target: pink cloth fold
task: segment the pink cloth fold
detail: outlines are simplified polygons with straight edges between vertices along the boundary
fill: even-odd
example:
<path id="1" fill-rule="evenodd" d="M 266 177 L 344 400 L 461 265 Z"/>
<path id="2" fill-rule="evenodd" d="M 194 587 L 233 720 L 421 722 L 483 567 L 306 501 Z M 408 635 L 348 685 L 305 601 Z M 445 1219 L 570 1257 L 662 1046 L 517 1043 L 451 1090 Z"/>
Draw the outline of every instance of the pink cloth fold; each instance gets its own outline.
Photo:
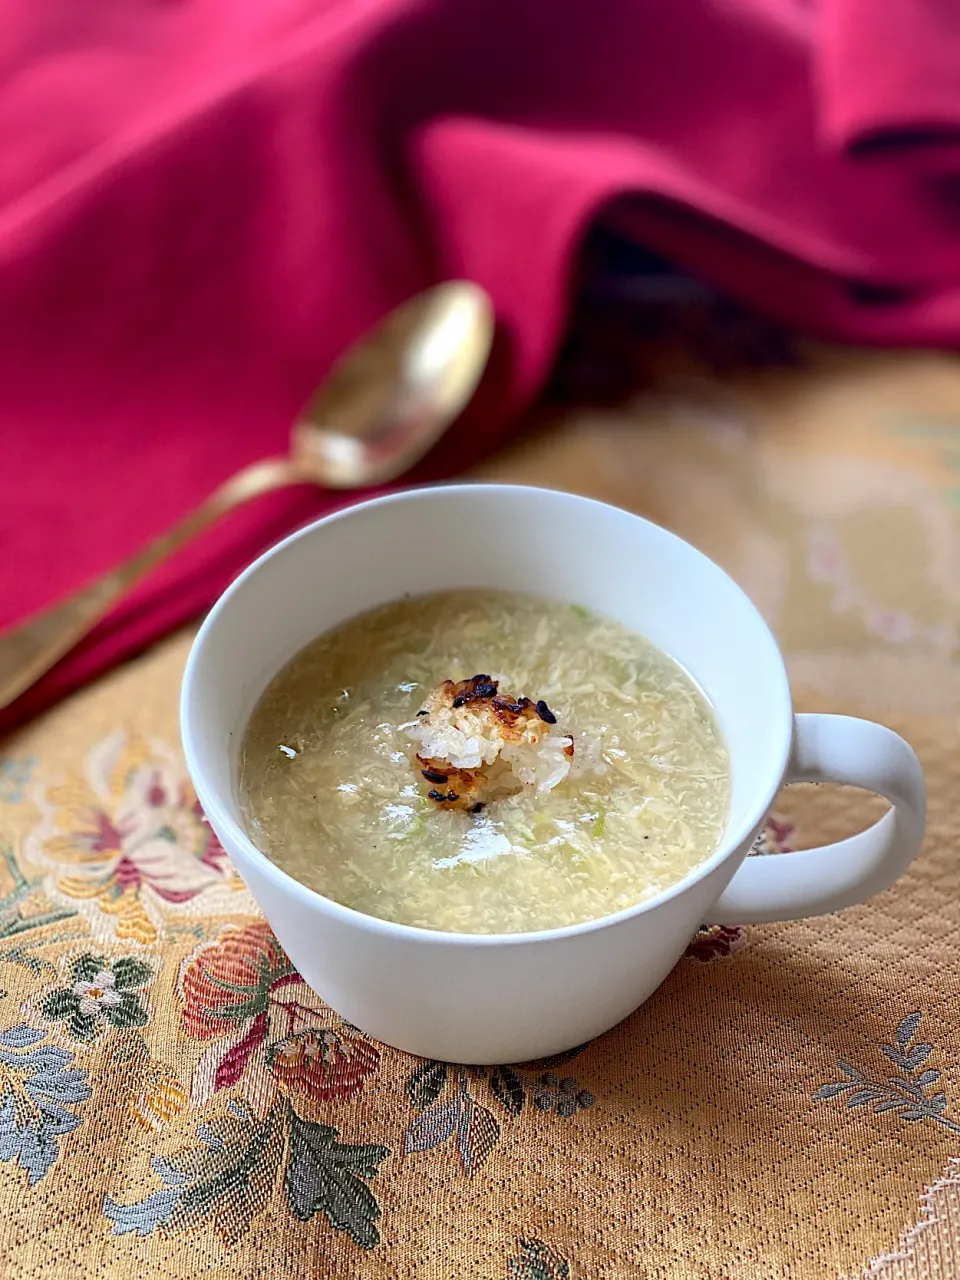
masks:
<path id="1" fill-rule="evenodd" d="M 831 0 L 823 6 L 819 66 L 823 100 L 821 118 L 826 144 L 852 152 L 885 147 L 923 148 L 943 145 L 960 146 L 960 7 L 955 0 L 886 0 L 880 5 L 871 0 Z M 959 160 L 955 153 L 950 160 L 954 166 Z"/>
<path id="2" fill-rule="evenodd" d="M 601 215 L 651 249 L 785 323 L 823 336 L 902 344 L 956 344 L 960 335 L 960 12 L 952 0 L 671 0 L 563 0 L 157 0 L 0 0 L 0 626 L 12 625 L 116 563 L 184 513 L 244 462 L 284 451 L 290 423 L 338 353 L 402 298 L 442 277 L 470 276 L 492 292 L 500 325 L 500 348 L 478 401 L 417 479 L 449 473 L 492 446 L 542 383 L 555 353 L 569 303 L 571 268 L 584 227 Z M 257 551 L 302 520 L 344 499 L 300 489 L 255 503 L 143 586 L 81 648 L 0 718 L 9 727 L 201 611 Z"/>

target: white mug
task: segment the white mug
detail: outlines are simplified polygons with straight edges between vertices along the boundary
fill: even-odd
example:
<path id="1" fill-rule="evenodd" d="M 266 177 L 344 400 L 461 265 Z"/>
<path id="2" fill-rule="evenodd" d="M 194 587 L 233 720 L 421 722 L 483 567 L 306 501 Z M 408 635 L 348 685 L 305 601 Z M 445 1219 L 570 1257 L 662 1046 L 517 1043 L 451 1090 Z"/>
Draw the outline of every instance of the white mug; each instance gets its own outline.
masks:
<path id="1" fill-rule="evenodd" d="M 908 867 L 922 843 L 925 808 L 924 779 L 915 753 L 897 734 L 873 722 L 833 715 L 794 715 L 782 657 L 765 622 L 735 582 L 691 545 L 633 514 L 579 496 L 527 487 L 464 484 L 408 491 L 369 501 L 308 526 L 267 552 L 232 584 L 207 617 L 192 648 L 184 678 L 181 715 L 186 760 L 203 810 L 289 956 L 306 981 L 346 1020 L 381 1041 L 422 1056 L 474 1064 L 526 1061 L 566 1050 L 610 1029 L 650 996 L 673 968 L 700 924 L 781 921 L 837 911 L 884 889 Z M 358 613 L 402 596 L 454 588 L 498 588 L 559 598 L 620 620 L 679 661 L 705 691 L 729 748 L 733 792 L 725 834 L 712 856 L 657 897 L 600 919 L 540 932 L 499 935 L 454 934 L 388 922 L 339 904 L 297 882 L 256 849 L 244 830 L 237 799 L 237 755 L 248 718 L 270 679 L 311 639 Z M 869 830 L 821 849 L 746 858 L 783 781 L 847 782 L 888 797 L 893 807 Z"/>

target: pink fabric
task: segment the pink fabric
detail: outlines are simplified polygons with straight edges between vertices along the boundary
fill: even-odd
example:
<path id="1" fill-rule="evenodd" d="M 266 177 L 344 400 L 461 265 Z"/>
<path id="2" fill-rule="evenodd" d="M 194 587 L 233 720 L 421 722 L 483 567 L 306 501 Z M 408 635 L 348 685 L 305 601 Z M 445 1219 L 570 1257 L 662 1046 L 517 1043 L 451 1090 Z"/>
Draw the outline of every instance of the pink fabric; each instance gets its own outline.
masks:
<path id="1" fill-rule="evenodd" d="M 601 211 L 644 244 L 787 323 L 824 335 L 899 344 L 957 344 L 960 325 L 960 11 L 955 0 L 647 0 L 95 0 L 0 0 L 0 626 L 12 624 L 103 571 L 175 520 L 244 462 L 284 450 L 290 422 L 337 354 L 391 306 L 439 277 L 470 276 L 488 287 L 498 307 L 502 344 L 479 402 L 421 476 L 444 474 L 492 445 L 545 378 L 565 317 L 571 265 L 583 227 Z M 0 722 L 10 726 L 202 610 L 259 548 L 341 497 L 297 490 L 256 503 L 147 584 Z"/>

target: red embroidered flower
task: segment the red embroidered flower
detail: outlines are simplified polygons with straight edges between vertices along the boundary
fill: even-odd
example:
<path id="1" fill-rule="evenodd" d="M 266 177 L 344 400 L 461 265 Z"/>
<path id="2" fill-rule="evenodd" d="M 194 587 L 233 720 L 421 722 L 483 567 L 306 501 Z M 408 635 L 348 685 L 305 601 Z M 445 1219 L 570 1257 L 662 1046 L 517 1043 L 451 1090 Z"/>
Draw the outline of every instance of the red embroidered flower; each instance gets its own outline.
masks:
<path id="1" fill-rule="evenodd" d="M 200 950 L 188 962 L 181 976 L 182 1024 L 188 1035 L 201 1040 L 215 1038 L 236 1030 L 238 1025 L 266 1013 L 271 992 L 279 983 L 301 980 L 265 920 L 240 927 L 227 927 L 215 943 Z"/>
<path id="2" fill-rule="evenodd" d="M 199 1062 L 192 1090 L 195 1100 L 204 1101 L 218 1091 L 240 1084 L 257 1113 L 265 1114 L 278 1088 L 291 1099 L 300 1115 L 318 1117 L 324 1103 L 351 1098 L 359 1094 L 380 1063 L 380 1052 L 364 1039 L 341 1036 L 330 1027 L 331 1013 L 319 996 L 304 983 L 264 920 L 240 927 L 228 926 L 215 942 L 202 947 L 185 963 L 180 979 L 181 1020 L 184 1031 L 194 1039 L 215 1041 Z"/>
<path id="3" fill-rule="evenodd" d="M 703 962 L 729 957 L 745 942 L 746 930 L 740 926 L 703 926 L 686 949 L 685 956 Z"/>
<path id="4" fill-rule="evenodd" d="M 380 1053 L 376 1047 L 362 1039 L 342 1038 L 330 1029 L 312 1028 L 281 1041 L 268 1056 L 269 1069 L 282 1091 L 296 1099 L 298 1113 L 308 1116 L 311 1109 L 318 1110 L 317 1104 L 352 1098 L 361 1093 L 369 1076 L 377 1071 L 380 1061 Z"/>

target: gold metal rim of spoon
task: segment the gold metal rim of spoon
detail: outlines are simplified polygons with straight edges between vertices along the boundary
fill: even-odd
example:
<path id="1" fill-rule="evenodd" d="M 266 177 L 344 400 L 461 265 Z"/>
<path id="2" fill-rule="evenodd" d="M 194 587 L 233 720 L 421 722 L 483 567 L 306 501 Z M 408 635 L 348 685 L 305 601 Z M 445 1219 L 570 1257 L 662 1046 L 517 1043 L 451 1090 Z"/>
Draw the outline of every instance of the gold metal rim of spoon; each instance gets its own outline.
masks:
<path id="1" fill-rule="evenodd" d="M 0 709 L 11 704 L 66 655 L 137 582 L 232 510 L 265 493 L 299 483 L 339 489 L 361 488 L 389 482 L 408 470 L 429 451 L 470 402 L 488 362 L 494 334 L 494 310 L 488 294 L 470 281 L 447 281 L 413 297 L 391 313 L 338 360 L 292 432 L 290 456 L 254 462 L 221 484 L 200 506 L 123 563 L 69 597 L 0 635 Z"/>

